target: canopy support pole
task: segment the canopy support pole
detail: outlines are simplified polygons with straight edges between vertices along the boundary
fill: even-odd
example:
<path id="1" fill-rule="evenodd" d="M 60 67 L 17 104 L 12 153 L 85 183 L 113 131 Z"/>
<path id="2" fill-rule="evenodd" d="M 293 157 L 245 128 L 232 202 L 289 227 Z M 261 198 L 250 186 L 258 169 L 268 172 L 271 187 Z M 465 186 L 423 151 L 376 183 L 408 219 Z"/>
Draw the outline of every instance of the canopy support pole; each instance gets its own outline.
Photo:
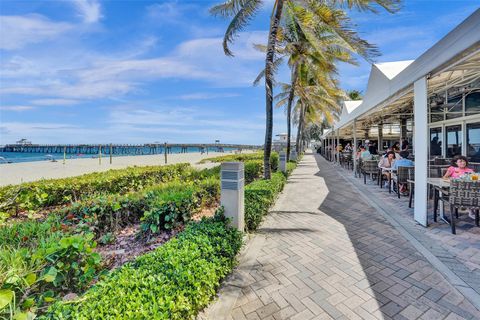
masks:
<path id="1" fill-rule="evenodd" d="M 428 197 L 427 190 L 427 178 L 428 148 L 424 147 L 428 145 L 427 139 L 428 135 L 428 119 L 427 114 L 428 108 L 427 101 L 428 95 L 427 88 L 427 80 L 425 76 L 414 83 L 414 110 L 415 132 L 414 138 L 415 168 L 414 216 L 414 219 L 423 226 L 427 227 L 427 201 Z"/>

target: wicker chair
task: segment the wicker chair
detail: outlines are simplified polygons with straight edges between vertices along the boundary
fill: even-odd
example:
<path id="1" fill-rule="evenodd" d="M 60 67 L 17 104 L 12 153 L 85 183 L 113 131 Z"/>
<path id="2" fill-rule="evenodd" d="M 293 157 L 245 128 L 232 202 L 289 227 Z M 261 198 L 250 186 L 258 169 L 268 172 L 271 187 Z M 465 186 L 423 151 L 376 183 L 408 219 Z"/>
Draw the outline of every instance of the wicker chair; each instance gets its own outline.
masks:
<path id="1" fill-rule="evenodd" d="M 378 161 L 374 160 L 363 160 L 362 162 L 361 171 L 363 175 L 364 179 L 364 184 L 366 184 L 366 176 L 369 175 L 370 175 L 373 180 L 373 176 L 377 175 L 378 173 Z"/>
<path id="2" fill-rule="evenodd" d="M 352 156 L 352 152 L 345 152 L 344 155 L 344 167 L 347 169 L 351 169 L 353 166 Z"/>
<path id="3" fill-rule="evenodd" d="M 399 199 L 400 197 L 400 189 L 399 185 L 402 184 L 407 184 L 410 177 L 409 174 L 409 170 L 414 170 L 414 166 L 398 166 L 396 174 L 392 173 L 392 180 L 396 186 L 396 191 Z"/>
<path id="4" fill-rule="evenodd" d="M 455 219 L 458 218 L 458 208 L 462 207 L 468 209 L 473 210 L 475 214 L 475 226 L 479 226 L 480 197 L 480 181 L 464 181 L 452 180 L 451 182 L 448 203 L 449 201 L 450 207 L 450 214 L 451 222 L 450 220 L 451 230 L 452 234 L 456 234 Z"/>
<path id="5" fill-rule="evenodd" d="M 408 171 L 408 177 L 409 193 L 409 208 L 412 208 L 413 197 L 414 193 L 415 179 L 415 171 L 414 167 L 410 167 Z"/>
<path id="6" fill-rule="evenodd" d="M 472 169 L 476 172 L 480 172 L 480 163 L 476 162 L 469 162 L 468 167 Z"/>

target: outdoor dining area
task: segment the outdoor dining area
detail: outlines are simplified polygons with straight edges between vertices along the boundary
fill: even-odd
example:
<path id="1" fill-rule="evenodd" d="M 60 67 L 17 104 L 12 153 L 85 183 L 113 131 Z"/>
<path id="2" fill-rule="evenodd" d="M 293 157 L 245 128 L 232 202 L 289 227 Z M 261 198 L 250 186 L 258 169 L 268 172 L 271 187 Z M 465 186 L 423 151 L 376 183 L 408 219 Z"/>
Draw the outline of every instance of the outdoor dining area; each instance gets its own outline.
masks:
<path id="1" fill-rule="evenodd" d="M 466 213 L 473 219 L 476 226 L 480 228 L 480 163 L 468 162 L 467 173 L 463 175 L 456 175 L 455 178 L 445 177 L 448 170 L 459 171 L 456 162 L 458 157 L 450 159 L 446 158 L 436 158 L 429 161 L 429 174 L 427 179 L 429 199 L 433 207 L 432 217 L 435 223 L 439 218 L 450 225 L 452 234 L 456 233 L 455 221 L 459 216 L 459 211 Z M 337 153 L 337 163 L 346 170 L 352 171 L 354 177 L 362 179 L 365 185 L 369 180 L 380 188 L 384 188 L 399 199 L 403 196 L 408 197 L 408 208 L 413 208 L 413 197 L 415 189 L 415 169 L 413 156 L 406 156 L 406 160 L 411 161 L 410 165 L 401 165 L 395 166 L 395 152 L 389 151 L 384 153 L 372 154 L 366 159 L 362 157 L 361 152 L 343 151 Z M 384 166 L 388 162 L 389 154 L 391 159 L 390 165 Z"/>
<path id="2" fill-rule="evenodd" d="M 326 159 L 351 172 L 351 178 L 362 179 L 364 184 L 375 184 L 379 191 L 384 188 L 392 197 L 392 201 L 407 201 L 415 222 L 427 228 L 431 222 L 448 223 L 452 234 L 457 234 L 456 223 L 460 216 L 468 216 L 479 230 L 480 198 L 480 41 L 479 28 L 480 10 L 478 10 L 456 28 L 414 61 L 401 61 L 373 64 L 364 96 L 362 101 L 344 101 L 340 117 L 323 135 L 318 150 Z"/>

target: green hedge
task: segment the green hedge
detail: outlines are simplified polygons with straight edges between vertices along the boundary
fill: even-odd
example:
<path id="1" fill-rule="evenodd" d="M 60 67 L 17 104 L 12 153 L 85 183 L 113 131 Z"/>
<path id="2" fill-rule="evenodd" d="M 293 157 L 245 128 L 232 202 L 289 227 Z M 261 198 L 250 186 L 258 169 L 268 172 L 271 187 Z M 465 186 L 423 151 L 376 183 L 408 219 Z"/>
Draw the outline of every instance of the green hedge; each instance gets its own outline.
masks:
<path id="1" fill-rule="evenodd" d="M 205 307 L 214 295 L 221 279 L 229 273 L 234 265 L 235 257 L 241 246 L 241 233 L 231 228 L 227 227 L 225 221 L 217 219 L 204 219 L 198 223 L 192 223 L 175 239 L 171 240 L 151 253 L 142 256 L 113 272 L 105 279 L 99 282 L 92 288 L 78 301 L 65 303 L 59 302 L 53 305 L 42 319 L 77 319 L 81 320 L 92 319 L 193 319 L 197 313 Z"/>
<path id="2" fill-rule="evenodd" d="M 287 168 L 286 166 L 287 172 L 287 176 L 290 176 L 293 171 L 297 166 L 297 162 L 293 161 L 289 161 L 287 164 Z"/>
<path id="3" fill-rule="evenodd" d="M 235 154 L 229 155 L 216 157 L 203 159 L 200 163 L 212 162 L 217 163 L 222 162 L 241 161 L 239 162 L 256 161 L 261 161 L 263 167 L 263 152 L 258 152 L 256 153 L 239 154 Z M 270 165 L 272 171 L 277 171 L 279 163 L 279 155 L 275 152 L 271 152 Z"/>
<path id="4" fill-rule="evenodd" d="M 176 165 L 145 167 L 132 167 L 124 169 L 112 170 L 105 172 L 93 173 L 69 178 L 59 179 L 45 180 L 0 188 L 0 211 L 5 212 L 12 213 L 19 210 L 33 210 L 70 203 L 89 196 L 105 193 L 125 193 L 131 191 L 140 190 L 148 186 L 181 178 L 186 179 L 195 172 L 189 164 L 177 164 Z"/>
<path id="5" fill-rule="evenodd" d="M 278 193 L 282 190 L 286 180 L 284 174 L 280 172 L 273 173 L 270 180 L 259 180 L 250 184 L 245 187 L 245 227 L 247 231 L 251 231 L 256 230 L 263 217 L 274 202 Z"/>
<path id="6" fill-rule="evenodd" d="M 259 178 L 263 175 L 263 161 L 259 160 L 250 160 L 245 162 L 244 163 L 244 167 L 245 183 L 248 184 Z"/>

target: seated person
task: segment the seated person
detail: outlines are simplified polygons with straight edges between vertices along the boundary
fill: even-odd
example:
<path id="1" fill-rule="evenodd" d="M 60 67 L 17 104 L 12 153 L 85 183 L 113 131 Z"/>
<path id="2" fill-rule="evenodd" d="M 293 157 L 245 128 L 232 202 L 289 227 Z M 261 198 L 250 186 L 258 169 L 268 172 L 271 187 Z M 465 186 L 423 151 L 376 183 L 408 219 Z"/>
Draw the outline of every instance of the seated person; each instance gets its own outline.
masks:
<path id="1" fill-rule="evenodd" d="M 473 169 L 468 168 L 468 159 L 464 156 L 460 155 L 456 155 L 452 160 L 452 164 L 454 164 L 457 166 L 450 166 L 445 174 L 443 178 L 445 179 L 454 178 L 458 178 L 466 174 L 467 173 L 474 173 Z M 473 210 L 469 210 L 469 217 L 475 220 L 475 216 Z"/>
<path id="2" fill-rule="evenodd" d="M 414 162 L 413 161 L 408 159 L 409 153 L 408 151 L 402 151 L 399 153 L 400 159 L 396 160 L 393 165 L 392 168 L 394 170 L 398 170 L 399 165 L 400 166 L 405 167 L 414 166 Z"/>
<path id="3" fill-rule="evenodd" d="M 395 159 L 398 160 L 401 158 L 398 152 L 399 151 L 395 152 L 392 147 L 388 147 L 386 151 L 383 155 L 383 157 L 387 157 L 389 151 L 390 152 L 394 152 L 395 156 Z"/>
<path id="4" fill-rule="evenodd" d="M 468 161 L 466 157 L 464 156 L 458 155 L 453 158 L 452 164 L 453 163 L 457 166 L 450 166 L 447 170 L 443 178 L 445 179 L 454 178 L 458 178 L 466 174 L 467 173 L 473 173 L 474 171 L 466 166 L 468 166 Z"/>
<path id="5" fill-rule="evenodd" d="M 385 157 L 381 157 L 379 163 L 378 162 L 378 167 L 380 168 L 384 167 L 385 168 L 391 168 L 395 161 L 395 153 L 392 151 L 388 151 Z"/>
<path id="6" fill-rule="evenodd" d="M 362 145 L 360 148 L 360 152 L 359 157 L 363 160 L 371 160 L 372 158 L 372 157 L 371 153 L 367 150 L 366 150 L 365 146 Z"/>
<path id="7" fill-rule="evenodd" d="M 385 157 L 381 157 L 379 162 L 378 165 L 379 168 L 391 168 L 395 161 L 395 152 L 391 151 L 388 151 Z M 389 185 L 388 184 L 388 180 L 390 179 L 390 172 L 384 171 L 383 170 L 382 174 L 386 177 L 387 181 L 385 181 L 385 186 Z"/>
<path id="8" fill-rule="evenodd" d="M 409 152 L 404 150 L 405 151 L 400 151 L 399 156 L 400 154 L 400 159 L 395 161 L 391 168 L 394 170 L 398 170 L 398 167 L 412 167 L 414 166 L 414 162 L 411 160 L 407 159 L 409 155 Z M 405 184 L 400 184 L 399 186 L 400 188 L 400 192 L 406 192 L 406 186 Z"/>

